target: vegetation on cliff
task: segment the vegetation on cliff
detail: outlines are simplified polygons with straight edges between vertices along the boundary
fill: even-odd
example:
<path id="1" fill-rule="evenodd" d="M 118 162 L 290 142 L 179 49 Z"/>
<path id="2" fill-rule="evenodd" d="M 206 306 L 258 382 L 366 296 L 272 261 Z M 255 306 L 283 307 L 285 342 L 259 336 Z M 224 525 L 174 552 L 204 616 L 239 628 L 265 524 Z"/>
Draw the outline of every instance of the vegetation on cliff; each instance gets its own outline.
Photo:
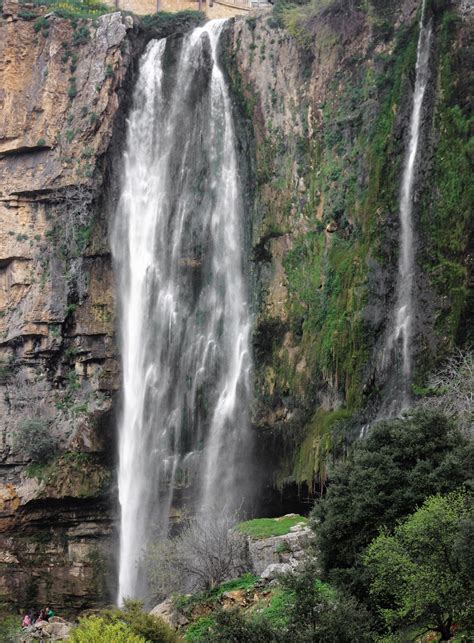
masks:
<path id="1" fill-rule="evenodd" d="M 399 4 L 383 1 L 346 2 L 319 0 L 311 2 L 277 2 L 272 16 L 265 21 L 249 18 L 245 44 L 238 43 L 229 64 L 229 73 L 247 120 L 251 117 L 256 141 L 255 212 L 253 230 L 256 276 L 260 286 L 255 337 L 256 350 L 257 428 L 272 429 L 273 448 L 280 462 L 274 481 L 281 487 L 294 483 L 313 492 L 325 486 L 331 461 L 343 455 L 347 446 L 376 415 L 391 382 L 381 357 L 395 292 L 398 245 L 398 208 L 401 168 L 405 150 L 418 36 L 419 5 L 413 5 L 413 14 L 403 13 Z M 469 29 L 451 2 L 427 2 L 427 18 L 433 21 L 435 36 L 424 125 L 416 204 L 417 260 L 416 297 L 420 302 L 417 312 L 415 392 L 423 391 L 432 371 L 459 345 L 468 346 L 471 296 L 468 255 L 471 232 L 469 217 L 473 196 L 469 179 L 469 93 L 463 75 L 471 49 L 465 38 Z M 282 55 L 299 66 L 300 72 L 291 76 L 290 89 L 278 82 Z M 271 82 L 261 77 L 255 67 L 275 74 Z M 252 47 L 250 54 L 241 51 L 243 46 Z"/>

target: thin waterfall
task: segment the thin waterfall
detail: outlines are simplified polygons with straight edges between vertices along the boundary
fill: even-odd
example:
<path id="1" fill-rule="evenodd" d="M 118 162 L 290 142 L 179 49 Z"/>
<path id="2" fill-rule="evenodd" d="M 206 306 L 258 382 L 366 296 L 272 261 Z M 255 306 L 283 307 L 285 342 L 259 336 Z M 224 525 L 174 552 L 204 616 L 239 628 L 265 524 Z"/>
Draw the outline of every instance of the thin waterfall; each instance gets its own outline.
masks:
<path id="1" fill-rule="evenodd" d="M 168 535 L 170 511 L 175 502 L 184 502 L 191 511 L 234 511 L 243 501 L 250 447 L 248 413 L 250 398 L 250 321 L 243 253 L 243 230 L 244 210 L 230 97 L 218 59 L 219 38 L 225 21 L 211 21 L 182 38 L 171 38 L 150 42 L 142 58 L 128 125 L 122 191 L 111 233 L 112 248 L 119 286 L 123 380 L 123 406 L 119 429 L 119 497 L 121 512 L 118 602 L 144 594 L 144 582 L 141 558 L 154 534 Z"/>
<path id="2" fill-rule="evenodd" d="M 417 49 L 416 76 L 410 124 L 409 141 L 405 159 L 401 185 L 399 214 L 400 220 L 400 236 L 397 289 L 397 295 L 393 318 L 384 353 L 384 361 L 386 365 L 396 365 L 396 381 L 393 387 L 394 397 L 391 401 L 390 415 L 397 414 L 409 405 L 412 370 L 412 343 L 414 310 L 413 289 L 415 266 L 414 254 L 413 211 L 414 188 L 419 147 L 423 102 L 429 78 L 429 60 L 432 35 L 432 20 L 426 20 L 426 0 L 423 0 L 419 26 L 420 30 Z"/>

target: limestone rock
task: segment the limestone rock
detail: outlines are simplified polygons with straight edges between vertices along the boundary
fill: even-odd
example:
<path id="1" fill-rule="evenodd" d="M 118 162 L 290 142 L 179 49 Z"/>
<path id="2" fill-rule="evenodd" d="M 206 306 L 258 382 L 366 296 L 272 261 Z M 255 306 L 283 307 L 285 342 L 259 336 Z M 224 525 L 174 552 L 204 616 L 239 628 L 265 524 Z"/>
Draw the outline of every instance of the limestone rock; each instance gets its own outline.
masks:
<path id="1" fill-rule="evenodd" d="M 83 606 L 85 596 L 92 607 L 109 600 L 103 580 L 111 547 L 104 546 L 112 532 L 110 492 L 111 473 L 106 458 L 111 446 L 113 396 L 119 385 L 119 368 L 115 338 L 115 295 L 107 233 L 107 208 L 102 198 L 104 161 L 114 148 L 113 133 L 131 77 L 130 64 L 144 44 L 136 42 L 133 19 L 113 12 L 83 24 L 81 40 L 73 22 L 29 4 L 27 10 L 43 17 L 49 28 L 35 32 L 35 21 L 22 19 L 20 3 L 4 2 L 0 28 L 0 462 L 4 465 L 0 482 L 0 601 L 24 604 L 29 587 L 34 586 L 38 602 L 60 607 L 66 595 L 70 608 Z M 17 448 L 15 436 L 31 418 L 41 422 L 65 456 L 30 467 L 29 456 Z"/>
<path id="2" fill-rule="evenodd" d="M 293 566 L 288 563 L 273 563 L 268 565 L 265 569 L 261 574 L 261 578 L 267 581 L 270 581 L 278 578 L 279 575 L 287 573 L 293 570 Z"/>
<path id="3" fill-rule="evenodd" d="M 263 578 L 263 574 L 273 565 L 289 564 L 292 568 L 308 556 L 308 549 L 314 532 L 303 522 L 293 526 L 288 534 L 280 536 L 274 536 L 256 540 L 249 538 L 248 543 L 249 556 L 255 573 Z"/>
<path id="4" fill-rule="evenodd" d="M 178 623 L 177 615 L 174 609 L 172 599 L 167 599 L 162 602 L 156 606 L 150 611 L 150 615 L 161 619 L 173 628 L 177 627 Z"/>

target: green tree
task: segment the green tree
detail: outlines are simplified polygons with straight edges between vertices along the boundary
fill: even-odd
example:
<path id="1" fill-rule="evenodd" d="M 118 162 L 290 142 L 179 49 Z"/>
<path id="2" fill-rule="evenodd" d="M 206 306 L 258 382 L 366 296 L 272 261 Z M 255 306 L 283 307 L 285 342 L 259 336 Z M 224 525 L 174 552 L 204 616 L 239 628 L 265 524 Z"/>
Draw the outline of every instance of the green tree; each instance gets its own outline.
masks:
<path id="1" fill-rule="evenodd" d="M 359 556 L 383 526 L 393 528 L 398 520 L 412 512 L 429 496 L 439 493 L 447 493 L 457 488 L 472 477 L 474 465 L 474 444 L 452 429 L 447 419 L 442 415 L 423 412 L 399 419 L 381 422 L 373 427 L 367 439 L 356 444 L 350 459 L 335 468 L 326 497 L 316 504 L 312 517 L 312 525 L 315 531 L 323 573 L 334 580 L 351 587 L 361 599 L 365 594 L 364 570 L 359 561 Z"/>
<path id="2" fill-rule="evenodd" d="M 471 573 L 472 553 L 466 547 L 466 527 L 472 529 L 474 518 L 472 499 L 465 491 L 456 491 L 444 496 L 435 496 L 428 499 L 423 506 L 396 527 L 393 533 L 381 533 L 369 546 L 363 560 L 370 575 L 370 592 L 379 608 L 387 625 L 392 631 L 403 627 L 417 626 L 440 633 L 442 641 L 450 640 L 453 625 L 470 628 L 473 621 L 474 578 Z"/>

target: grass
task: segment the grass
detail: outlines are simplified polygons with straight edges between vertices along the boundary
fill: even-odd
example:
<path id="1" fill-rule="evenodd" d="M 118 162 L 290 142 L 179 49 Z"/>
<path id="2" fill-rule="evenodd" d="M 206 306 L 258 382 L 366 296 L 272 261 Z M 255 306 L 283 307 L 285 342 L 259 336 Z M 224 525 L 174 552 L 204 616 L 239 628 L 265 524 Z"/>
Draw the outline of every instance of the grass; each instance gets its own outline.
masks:
<path id="1" fill-rule="evenodd" d="M 208 591 L 188 596 L 182 595 L 176 596 L 173 600 L 174 605 L 178 611 L 185 612 L 197 605 L 209 603 L 217 603 L 225 592 L 240 590 L 247 591 L 252 589 L 260 578 L 249 573 L 245 573 L 239 578 L 230 580 Z"/>
<path id="2" fill-rule="evenodd" d="M 307 522 L 306 518 L 300 515 L 278 518 L 260 518 L 242 522 L 237 525 L 237 530 L 242 533 L 256 539 L 266 538 L 274 536 L 279 536 L 288 534 L 293 526 L 302 522 Z"/>
<path id="3" fill-rule="evenodd" d="M 215 618 L 211 616 L 205 616 L 198 619 L 194 622 L 189 625 L 186 630 L 184 634 L 184 640 L 193 642 L 194 641 L 202 641 L 209 632 L 211 628 L 215 625 Z"/>

